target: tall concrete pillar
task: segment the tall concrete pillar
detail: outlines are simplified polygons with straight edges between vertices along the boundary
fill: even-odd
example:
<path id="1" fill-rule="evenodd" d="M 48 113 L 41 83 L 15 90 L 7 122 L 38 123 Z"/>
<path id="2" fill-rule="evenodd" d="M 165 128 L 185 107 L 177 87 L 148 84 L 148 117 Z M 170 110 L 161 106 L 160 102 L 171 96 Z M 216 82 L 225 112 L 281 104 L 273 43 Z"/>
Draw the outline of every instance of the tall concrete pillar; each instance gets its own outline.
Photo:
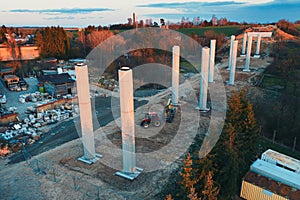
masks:
<path id="1" fill-rule="evenodd" d="M 248 72 L 250 72 L 250 60 L 252 45 L 252 36 L 248 36 L 247 46 L 247 50 L 246 61 L 245 66 L 243 70 L 243 71 Z"/>
<path id="2" fill-rule="evenodd" d="M 179 83 L 180 69 L 179 65 L 180 59 L 180 47 L 178 46 L 173 46 L 172 53 L 173 51 L 172 58 L 172 104 L 174 105 L 178 104 L 179 92 Z"/>
<path id="3" fill-rule="evenodd" d="M 247 33 L 245 32 L 243 36 L 242 49 L 242 51 L 241 56 L 245 56 L 246 52 L 246 45 L 247 37 Z"/>
<path id="4" fill-rule="evenodd" d="M 211 83 L 214 81 L 214 75 L 215 59 L 215 52 L 216 44 L 216 40 L 211 40 L 210 43 L 210 53 L 209 58 L 210 56 L 209 63 L 209 69 L 208 82 Z"/>
<path id="5" fill-rule="evenodd" d="M 254 56 L 255 58 L 259 58 L 260 56 L 260 52 L 261 38 L 261 34 L 258 34 L 257 38 L 256 51 L 255 55 Z"/>
<path id="6" fill-rule="evenodd" d="M 210 49 L 208 47 L 204 47 L 203 49 L 202 47 L 201 65 L 200 83 L 200 87 L 199 102 L 197 109 L 198 109 L 201 111 L 209 111 L 209 109 L 207 106 L 207 101 L 208 83 L 208 75 L 209 57 L 209 53 Z"/>
<path id="7" fill-rule="evenodd" d="M 237 54 L 238 41 L 236 39 L 233 44 L 233 48 L 232 61 L 232 66 L 230 70 L 230 74 L 228 84 L 233 85 L 234 85 L 235 75 L 236 66 Z"/>
<path id="8" fill-rule="evenodd" d="M 84 155 L 77 160 L 79 160 L 86 163 L 91 164 L 97 161 L 98 160 L 97 156 L 95 152 L 94 135 L 93 131 L 92 114 L 90 96 L 89 90 L 88 70 L 87 65 L 77 65 L 76 67 L 75 65 L 76 79 L 76 83 L 78 99 L 80 112 L 80 120 L 81 126 Z"/>
<path id="9" fill-rule="evenodd" d="M 118 71 L 119 77 L 119 85 L 120 99 L 121 121 L 122 142 L 123 160 L 123 170 L 120 172 L 118 172 L 115 174 L 131 180 L 132 180 L 138 176 L 140 172 L 138 172 L 136 167 L 135 144 L 135 135 L 134 112 L 133 89 L 133 81 L 132 70 L 128 67 L 123 67 Z"/>
<path id="10" fill-rule="evenodd" d="M 232 55 L 233 43 L 235 39 L 235 36 L 233 35 L 231 36 L 230 47 L 228 61 L 228 66 L 227 70 L 230 70 L 232 62 L 231 57 L 232 59 Z"/>

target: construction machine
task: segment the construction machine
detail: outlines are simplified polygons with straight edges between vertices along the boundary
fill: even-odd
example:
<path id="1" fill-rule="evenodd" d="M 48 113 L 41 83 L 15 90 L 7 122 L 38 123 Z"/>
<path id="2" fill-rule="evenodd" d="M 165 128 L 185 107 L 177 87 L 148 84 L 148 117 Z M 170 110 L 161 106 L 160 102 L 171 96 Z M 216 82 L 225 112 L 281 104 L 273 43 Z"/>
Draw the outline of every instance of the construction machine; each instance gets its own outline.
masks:
<path id="1" fill-rule="evenodd" d="M 169 98 L 167 103 L 165 107 L 165 118 L 166 122 L 171 123 L 173 120 L 175 116 L 176 110 L 176 109 L 177 108 L 173 107 L 171 99 Z"/>
<path id="2" fill-rule="evenodd" d="M 146 113 L 144 118 L 142 120 L 140 125 L 144 127 L 144 128 L 148 128 L 150 125 L 154 125 L 155 127 L 159 127 L 161 124 L 161 118 L 160 118 L 158 113 L 156 112 L 149 112 L 147 113 Z M 164 109 L 164 118 L 167 123 L 171 123 L 173 120 L 175 116 L 176 110 L 176 108 L 172 106 L 172 104 L 171 99 L 169 99 Z"/>

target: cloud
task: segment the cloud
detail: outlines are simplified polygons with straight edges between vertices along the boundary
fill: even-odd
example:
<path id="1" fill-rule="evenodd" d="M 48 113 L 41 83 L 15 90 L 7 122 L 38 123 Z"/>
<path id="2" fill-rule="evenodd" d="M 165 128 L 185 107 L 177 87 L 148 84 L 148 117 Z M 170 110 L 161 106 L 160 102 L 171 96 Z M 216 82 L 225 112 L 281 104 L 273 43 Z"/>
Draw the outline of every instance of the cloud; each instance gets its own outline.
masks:
<path id="1" fill-rule="evenodd" d="M 190 8 L 201 7 L 215 7 L 226 6 L 239 5 L 246 4 L 243 2 L 228 1 L 224 1 L 222 2 L 182 2 L 164 3 L 149 4 L 141 5 L 137 5 L 137 7 L 141 7 L 158 8 L 163 8 L 180 9 Z"/>
<path id="2" fill-rule="evenodd" d="M 58 16 L 56 17 L 43 18 L 43 19 L 48 20 L 72 20 L 75 18 L 71 16 L 64 17 L 60 17 Z"/>
<path id="3" fill-rule="evenodd" d="M 86 14 L 94 12 L 112 11 L 113 11 L 113 9 L 105 8 L 63 8 L 59 9 L 42 9 L 38 10 L 28 9 L 17 9 L 9 10 L 9 12 L 18 13 L 53 13 L 70 14 Z"/>

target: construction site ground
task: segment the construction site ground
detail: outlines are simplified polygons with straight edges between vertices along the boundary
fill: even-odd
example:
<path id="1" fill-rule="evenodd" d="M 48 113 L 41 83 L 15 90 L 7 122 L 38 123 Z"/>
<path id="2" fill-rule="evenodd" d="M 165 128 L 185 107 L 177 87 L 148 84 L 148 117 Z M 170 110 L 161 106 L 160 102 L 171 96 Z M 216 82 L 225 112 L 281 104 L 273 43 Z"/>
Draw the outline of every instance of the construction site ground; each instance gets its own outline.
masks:
<path id="1" fill-rule="evenodd" d="M 107 148 L 114 146 L 114 149 L 121 149 L 121 137 L 120 128 L 116 125 L 120 122 L 118 119 L 95 131 L 96 151 L 102 154 L 104 157 L 92 165 L 88 165 L 77 160 L 83 154 L 82 147 L 82 143 L 80 139 L 73 140 L 60 146 L 54 148 L 33 157 L 30 160 L 14 164 L 8 164 L 9 158 L 3 158 L 0 162 L 0 177 L 1 199 L 116 199 L 164 199 L 164 196 L 159 196 L 164 185 L 168 183 L 171 174 L 181 165 L 184 154 L 178 156 L 179 158 L 173 162 L 159 163 L 160 169 L 153 171 L 149 170 L 149 166 L 157 165 L 150 160 L 137 160 L 137 166 L 147 170 L 139 175 L 134 181 L 130 181 L 115 175 L 116 169 L 122 167 L 122 157 L 117 158 L 115 152 L 102 151 L 105 147 L 104 139 L 109 142 Z M 159 149 L 167 145 L 175 136 L 178 129 L 178 124 L 184 125 L 180 127 L 188 132 L 195 132 L 203 136 L 206 134 L 209 124 L 210 118 L 209 114 L 202 115 L 199 124 L 181 123 L 180 107 L 173 123 L 167 123 L 162 125 L 159 134 L 156 134 L 156 127 L 150 127 L 146 130 L 139 126 L 140 121 L 146 112 L 150 109 L 160 111 L 165 104 L 171 92 L 167 90 L 145 100 L 149 100 L 148 104 L 141 106 L 136 110 L 135 116 L 136 126 L 136 152 L 151 152 Z M 238 57 L 237 62 L 237 70 L 235 86 L 226 86 L 227 95 L 232 89 L 236 90 L 245 87 L 251 87 L 253 94 L 260 95 L 260 90 L 254 86 L 253 77 L 258 76 L 266 66 L 270 64 L 272 60 L 267 54 L 264 58 L 255 59 L 251 58 L 251 65 L 252 73 L 241 72 L 245 62 L 245 57 Z M 197 102 L 190 103 L 190 98 L 189 94 L 199 94 L 199 75 L 196 75 L 188 80 L 192 86 L 191 91 L 187 91 L 180 97 L 181 108 L 185 107 L 187 119 L 194 117 L 193 113 L 200 113 L 195 109 Z M 220 70 L 224 83 L 228 80 L 228 72 L 226 69 L 229 61 L 225 58 L 215 66 Z M 153 160 L 162 160 L 167 159 L 159 155 Z M 168 156 L 172 157 L 176 152 L 171 149 Z M 104 162 L 100 160 L 106 158 L 112 160 Z"/>

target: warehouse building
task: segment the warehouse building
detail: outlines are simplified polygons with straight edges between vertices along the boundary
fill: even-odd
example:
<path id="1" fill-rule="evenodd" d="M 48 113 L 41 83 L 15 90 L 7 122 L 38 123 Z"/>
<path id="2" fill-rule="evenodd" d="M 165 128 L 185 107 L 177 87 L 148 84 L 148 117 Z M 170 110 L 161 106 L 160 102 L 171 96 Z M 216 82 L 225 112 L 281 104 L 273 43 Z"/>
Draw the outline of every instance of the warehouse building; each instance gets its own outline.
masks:
<path id="1" fill-rule="evenodd" d="M 43 75 L 38 77 L 39 85 L 38 84 L 40 92 L 44 92 L 48 93 L 53 96 L 59 96 L 63 95 L 72 94 L 75 86 L 75 82 L 71 77 L 70 75 L 66 73 L 61 73 L 63 74 L 55 74 Z"/>
<path id="2" fill-rule="evenodd" d="M 241 193 L 240 195 L 243 199 L 250 200 L 300 200 L 300 161 L 291 157 L 285 155 L 272 150 L 268 150 L 262 154 L 262 159 L 258 159 L 251 165 L 250 169 L 244 177 L 242 183 Z"/>

